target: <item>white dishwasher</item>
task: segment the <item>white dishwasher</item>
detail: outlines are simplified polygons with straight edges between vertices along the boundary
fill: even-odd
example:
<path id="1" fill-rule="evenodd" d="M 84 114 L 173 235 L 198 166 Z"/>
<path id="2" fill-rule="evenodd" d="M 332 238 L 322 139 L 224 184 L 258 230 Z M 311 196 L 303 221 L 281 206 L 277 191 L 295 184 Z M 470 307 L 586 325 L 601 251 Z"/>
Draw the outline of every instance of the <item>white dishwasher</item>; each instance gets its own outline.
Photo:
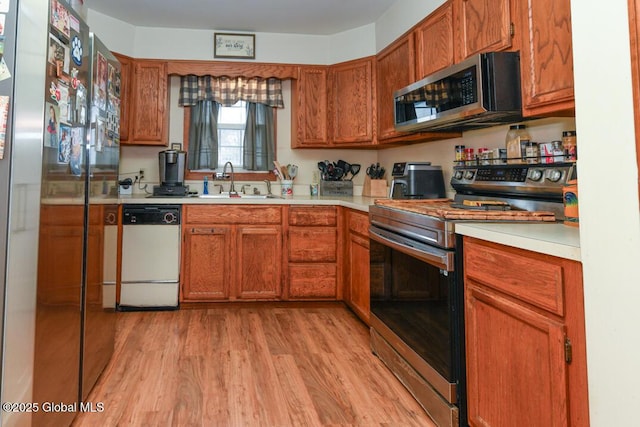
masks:
<path id="1" fill-rule="evenodd" d="M 178 308 L 179 291 L 180 251 L 181 242 L 180 229 L 181 205 L 152 205 L 140 204 L 138 205 L 123 205 L 122 259 L 121 288 L 118 307 L 121 311 L 136 310 L 169 310 Z"/>

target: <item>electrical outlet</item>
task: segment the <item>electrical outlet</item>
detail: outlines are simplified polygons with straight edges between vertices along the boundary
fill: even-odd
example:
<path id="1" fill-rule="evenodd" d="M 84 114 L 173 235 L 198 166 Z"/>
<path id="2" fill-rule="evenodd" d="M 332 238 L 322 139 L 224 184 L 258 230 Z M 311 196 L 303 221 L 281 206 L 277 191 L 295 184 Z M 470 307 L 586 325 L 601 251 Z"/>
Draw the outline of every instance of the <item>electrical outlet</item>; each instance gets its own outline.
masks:
<path id="1" fill-rule="evenodd" d="M 140 169 L 139 172 L 139 179 L 142 180 L 144 179 L 145 175 L 145 169 Z"/>

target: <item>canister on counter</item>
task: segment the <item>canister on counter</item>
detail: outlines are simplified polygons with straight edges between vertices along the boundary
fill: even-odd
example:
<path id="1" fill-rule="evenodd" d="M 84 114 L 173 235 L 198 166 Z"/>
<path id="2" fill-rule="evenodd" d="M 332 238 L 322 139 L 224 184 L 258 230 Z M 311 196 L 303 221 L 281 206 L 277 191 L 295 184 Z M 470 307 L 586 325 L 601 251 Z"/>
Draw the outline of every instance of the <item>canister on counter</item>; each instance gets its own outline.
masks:
<path id="1" fill-rule="evenodd" d="M 565 217 L 564 224 L 572 226 L 579 226 L 579 215 L 578 192 L 577 180 L 569 180 L 563 188 L 564 213 Z"/>

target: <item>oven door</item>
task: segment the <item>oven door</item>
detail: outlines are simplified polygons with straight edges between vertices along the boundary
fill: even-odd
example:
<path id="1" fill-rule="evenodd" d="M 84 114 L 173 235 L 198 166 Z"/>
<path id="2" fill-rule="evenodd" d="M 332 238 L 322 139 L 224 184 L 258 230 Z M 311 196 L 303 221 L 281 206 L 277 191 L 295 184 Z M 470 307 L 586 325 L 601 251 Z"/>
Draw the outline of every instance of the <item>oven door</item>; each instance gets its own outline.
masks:
<path id="1" fill-rule="evenodd" d="M 458 399 L 456 387 L 460 379 L 462 366 L 462 290 L 455 272 L 455 254 L 453 250 L 446 250 L 425 244 L 375 226 L 370 226 L 371 327 L 377 332 L 450 404 L 455 404 Z"/>

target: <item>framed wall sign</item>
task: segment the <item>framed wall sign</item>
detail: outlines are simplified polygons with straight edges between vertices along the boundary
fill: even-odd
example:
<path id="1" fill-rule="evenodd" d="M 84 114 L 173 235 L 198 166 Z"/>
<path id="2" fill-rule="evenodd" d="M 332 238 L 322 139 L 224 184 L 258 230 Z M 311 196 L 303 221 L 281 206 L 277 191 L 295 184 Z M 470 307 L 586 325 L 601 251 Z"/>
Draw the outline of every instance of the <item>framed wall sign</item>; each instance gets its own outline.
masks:
<path id="1" fill-rule="evenodd" d="M 255 59 L 255 34 L 215 33 L 214 33 L 214 58 L 234 58 Z"/>

